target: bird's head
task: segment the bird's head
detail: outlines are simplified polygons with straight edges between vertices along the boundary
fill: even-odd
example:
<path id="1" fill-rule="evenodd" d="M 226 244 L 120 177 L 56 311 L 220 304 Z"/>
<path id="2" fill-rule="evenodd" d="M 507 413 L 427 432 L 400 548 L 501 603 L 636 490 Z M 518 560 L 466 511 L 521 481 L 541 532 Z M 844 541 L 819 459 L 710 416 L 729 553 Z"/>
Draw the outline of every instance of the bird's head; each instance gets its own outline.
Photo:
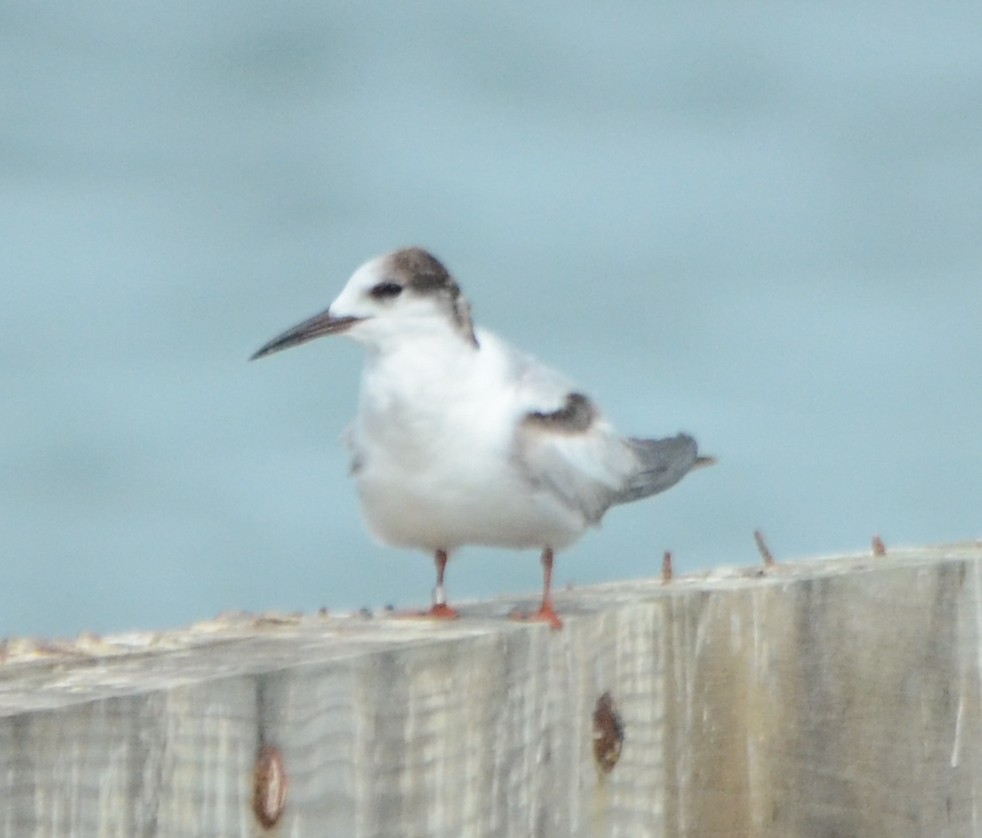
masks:
<path id="1" fill-rule="evenodd" d="M 267 343 L 253 355 L 254 359 L 327 335 L 343 333 L 371 349 L 384 350 L 415 338 L 437 335 L 455 335 L 472 346 L 477 346 L 468 304 L 455 280 L 439 260 L 422 248 L 407 248 L 375 258 L 358 268 L 328 309 L 296 325 Z"/>

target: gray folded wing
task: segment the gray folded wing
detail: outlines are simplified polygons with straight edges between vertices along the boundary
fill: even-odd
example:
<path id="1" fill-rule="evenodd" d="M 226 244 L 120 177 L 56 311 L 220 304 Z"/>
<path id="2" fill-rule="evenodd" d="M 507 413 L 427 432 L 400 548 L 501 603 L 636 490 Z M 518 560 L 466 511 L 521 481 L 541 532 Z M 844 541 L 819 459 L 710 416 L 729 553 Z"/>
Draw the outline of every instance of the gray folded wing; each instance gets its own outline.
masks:
<path id="1" fill-rule="evenodd" d="M 639 467 L 637 471 L 628 478 L 622 490 L 615 499 L 614 503 L 625 503 L 640 499 L 665 490 L 674 485 L 692 469 L 698 458 L 697 444 L 693 438 L 685 434 L 679 434 L 673 437 L 658 439 L 645 439 L 631 438 L 624 440 L 633 452 Z"/>
<path id="2" fill-rule="evenodd" d="M 588 522 L 597 523 L 610 506 L 637 500 L 667 489 L 680 480 L 698 461 L 696 441 L 684 434 L 657 440 L 623 438 L 604 420 L 595 406 L 583 394 L 569 393 L 563 406 L 549 412 L 529 412 L 519 424 L 516 433 L 516 459 L 522 472 L 532 484 L 549 491 L 567 505 L 581 513 Z"/>

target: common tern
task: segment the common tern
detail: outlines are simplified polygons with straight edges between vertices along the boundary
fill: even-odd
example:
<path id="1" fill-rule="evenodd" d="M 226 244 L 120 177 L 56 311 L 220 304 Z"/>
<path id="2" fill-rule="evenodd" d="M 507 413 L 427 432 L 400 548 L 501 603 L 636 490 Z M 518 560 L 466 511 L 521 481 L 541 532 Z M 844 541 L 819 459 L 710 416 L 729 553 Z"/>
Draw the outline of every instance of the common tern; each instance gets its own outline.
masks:
<path id="1" fill-rule="evenodd" d="M 433 254 L 414 246 L 374 258 L 357 269 L 329 308 L 289 329 L 254 352 L 253 360 L 325 335 L 344 334 L 367 349 L 356 416 L 345 437 L 352 457 L 351 468 L 368 528 L 385 544 L 428 551 L 435 557 L 437 579 L 430 616 L 457 617 L 445 598 L 444 577 L 448 558 L 464 544 L 540 550 L 544 577 L 542 604 L 530 617 L 560 627 L 551 593 L 554 552 L 571 545 L 590 526 L 597 526 L 609 507 L 637 500 L 670 488 L 694 468 L 714 461 L 698 454 L 696 441 L 685 433 L 657 440 L 619 436 L 592 400 L 557 373 L 473 323 L 469 305 L 452 275 Z"/>

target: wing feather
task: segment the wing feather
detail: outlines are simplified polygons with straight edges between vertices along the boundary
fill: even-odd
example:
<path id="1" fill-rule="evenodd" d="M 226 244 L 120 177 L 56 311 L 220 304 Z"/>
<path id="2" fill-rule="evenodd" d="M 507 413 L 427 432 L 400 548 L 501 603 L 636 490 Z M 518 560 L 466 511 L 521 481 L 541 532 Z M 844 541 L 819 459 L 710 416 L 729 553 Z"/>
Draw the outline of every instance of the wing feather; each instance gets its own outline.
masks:
<path id="1" fill-rule="evenodd" d="M 662 439 L 625 438 L 619 435 L 592 400 L 575 390 L 567 379 L 526 355 L 515 353 L 511 355 L 512 374 L 521 407 L 514 439 L 514 456 L 520 470 L 530 483 L 549 492 L 570 508 L 579 512 L 587 522 L 597 524 L 610 506 L 637 500 L 670 488 L 700 461 L 695 441 L 685 433 Z"/>
<path id="2" fill-rule="evenodd" d="M 569 393 L 563 406 L 547 413 L 538 411 L 529 412 L 519 424 L 516 436 L 516 457 L 523 472 L 532 484 L 548 490 L 568 506 L 580 512 L 588 522 L 597 524 L 610 506 L 637 500 L 668 489 L 680 480 L 696 463 L 698 456 L 695 440 L 684 434 L 653 440 L 621 437 L 602 416 L 596 406 L 580 393 Z"/>

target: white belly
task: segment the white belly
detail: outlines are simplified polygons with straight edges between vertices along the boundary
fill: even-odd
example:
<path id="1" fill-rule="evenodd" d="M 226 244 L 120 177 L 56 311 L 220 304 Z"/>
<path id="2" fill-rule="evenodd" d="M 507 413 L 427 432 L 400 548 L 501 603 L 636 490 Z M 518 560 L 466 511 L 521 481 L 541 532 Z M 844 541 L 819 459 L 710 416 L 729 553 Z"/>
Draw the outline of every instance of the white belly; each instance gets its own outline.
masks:
<path id="1" fill-rule="evenodd" d="M 451 551 L 468 544 L 516 548 L 565 548 L 581 534 L 586 525 L 582 517 L 545 492 L 534 490 L 517 476 L 490 472 L 478 480 L 465 463 L 435 462 L 413 473 L 380 467 L 367 466 L 356 477 L 365 518 L 373 533 L 387 544 L 433 551 L 440 549 Z"/>
<path id="2" fill-rule="evenodd" d="M 449 551 L 467 544 L 521 548 L 563 548 L 576 539 L 587 525 L 582 514 L 561 502 L 555 495 L 531 485 L 514 460 L 514 424 L 525 411 L 514 391 L 503 383 L 503 362 L 489 353 L 476 353 L 473 357 L 456 355 L 442 366 L 430 366 L 432 359 L 386 359 L 366 368 L 359 414 L 350 436 L 356 459 L 355 475 L 365 517 L 373 533 L 389 545 Z"/>

